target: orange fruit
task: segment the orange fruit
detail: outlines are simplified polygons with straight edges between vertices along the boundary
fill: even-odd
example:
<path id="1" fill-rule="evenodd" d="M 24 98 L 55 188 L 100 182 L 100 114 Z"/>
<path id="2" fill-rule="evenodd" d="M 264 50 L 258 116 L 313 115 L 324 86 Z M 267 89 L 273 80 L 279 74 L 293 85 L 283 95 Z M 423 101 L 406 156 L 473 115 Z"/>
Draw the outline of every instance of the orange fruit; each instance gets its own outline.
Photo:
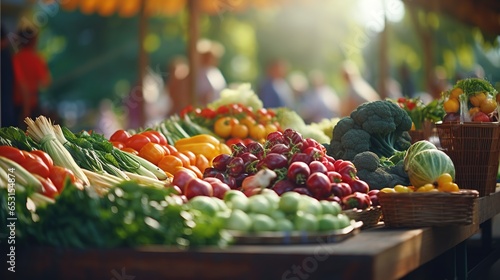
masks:
<path id="1" fill-rule="evenodd" d="M 173 155 L 165 155 L 158 163 L 158 167 L 164 171 L 169 173 L 174 174 L 178 167 L 182 167 L 183 163 L 181 159 Z"/>
<path id="2" fill-rule="evenodd" d="M 260 140 L 265 138 L 267 136 L 265 126 L 261 124 L 256 124 L 252 126 L 251 125 L 249 133 L 250 137 L 256 140 Z"/>
<path id="3" fill-rule="evenodd" d="M 450 93 L 450 98 L 454 98 L 458 99 L 458 98 L 463 92 L 463 90 L 462 89 L 457 87 L 457 88 L 452 89 Z"/>
<path id="4" fill-rule="evenodd" d="M 486 114 L 489 114 L 493 112 L 497 108 L 497 104 L 496 100 L 492 98 L 488 98 L 481 103 L 480 107 L 480 111 Z"/>
<path id="5" fill-rule="evenodd" d="M 247 138 L 249 134 L 249 130 L 247 126 L 241 123 L 236 123 L 238 124 L 234 124 L 231 129 L 231 137 L 242 139 Z"/>
<path id="6" fill-rule="evenodd" d="M 473 106 L 479 107 L 487 98 L 486 94 L 483 92 L 479 92 L 481 93 L 477 93 L 470 97 L 469 100 Z"/>
<path id="7" fill-rule="evenodd" d="M 454 98 L 449 98 L 448 100 L 443 103 L 443 107 L 446 113 L 455 113 L 459 111 L 460 107 L 460 103 L 459 103 L 458 99 Z"/>

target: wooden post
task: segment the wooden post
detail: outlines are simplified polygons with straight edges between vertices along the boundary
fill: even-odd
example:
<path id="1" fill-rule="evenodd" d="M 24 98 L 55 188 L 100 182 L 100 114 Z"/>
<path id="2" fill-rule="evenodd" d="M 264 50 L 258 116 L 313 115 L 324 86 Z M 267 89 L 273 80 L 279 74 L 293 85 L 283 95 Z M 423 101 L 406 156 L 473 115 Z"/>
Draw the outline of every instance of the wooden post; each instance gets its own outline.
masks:
<path id="1" fill-rule="evenodd" d="M 148 64 L 148 59 L 147 54 L 144 48 L 144 40 L 146 35 L 147 29 L 148 24 L 147 17 L 145 10 L 145 0 L 140 0 L 139 21 L 139 28 L 138 41 L 139 45 L 138 62 L 138 81 L 137 88 L 139 96 L 138 101 L 139 111 L 140 113 L 138 122 L 141 128 L 145 125 L 146 120 L 144 104 L 143 82 L 146 74 L 146 68 Z"/>
<path id="2" fill-rule="evenodd" d="M 189 93 L 189 104 L 196 106 L 200 103 L 196 95 L 197 81 L 199 62 L 199 57 L 197 51 L 197 42 L 199 38 L 199 15 L 200 17 L 199 0 L 189 0 L 188 3 L 189 18 L 188 21 L 188 50 L 187 48 L 189 63 L 189 87 L 188 85 Z"/>
<path id="3" fill-rule="evenodd" d="M 384 28 L 380 34 L 379 65 L 379 75 L 378 88 L 378 92 L 381 98 L 384 99 L 388 97 L 388 91 L 387 84 L 389 72 L 389 68 L 387 55 L 389 46 L 388 41 L 388 22 L 387 18 L 386 13 L 385 1 L 383 1 L 384 9 Z"/>

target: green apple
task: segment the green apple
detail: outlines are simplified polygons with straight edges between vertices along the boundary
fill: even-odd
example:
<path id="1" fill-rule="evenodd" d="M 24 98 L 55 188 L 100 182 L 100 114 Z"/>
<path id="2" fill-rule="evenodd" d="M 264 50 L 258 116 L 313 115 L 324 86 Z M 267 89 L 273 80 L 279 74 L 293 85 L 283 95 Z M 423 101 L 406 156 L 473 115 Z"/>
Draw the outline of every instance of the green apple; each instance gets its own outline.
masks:
<path id="1" fill-rule="evenodd" d="M 300 194 L 296 192 L 293 192 L 289 191 L 291 192 L 286 192 L 281 195 L 278 206 L 278 209 L 284 212 L 284 213 L 293 214 L 297 212 L 301 198 L 301 194 Z"/>
<path id="2" fill-rule="evenodd" d="M 252 227 L 252 221 L 250 217 L 243 211 L 239 209 L 235 209 L 233 210 L 232 210 L 230 215 L 226 218 L 225 223 L 225 228 L 230 230 L 247 231 Z"/>
<path id="3" fill-rule="evenodd" d="M 305 195 L 301 195 L 301 198 L 299 203 L 298 210 L 315 215 L 316 216 L 322 214 L 322 206 L 318 199 Z"/>
<path id="4" fill-rule="evenodd" d="M 344 228 L 349 226 L 351 225 L 351 221 L 349 217 L 346 215 L 342 213 L 340 214 L 338 214 L 337 217 L 339 218 L 340 224 L 340 228 Z"/>
<path id="5" fill-rule="evenodd" d="M 318 217 L 318 230 L 323 231 L 333 230 L 342 229 L 340 219 L 336 216 L 338 215 L 334 215 L 327 213 L 329 214 L 323 214 Z"/>
<path id="6" fill-rule="evenodd" d="M 264 214 L 256 213 L 255 214 L 251 216 L 252 222 L 252 230 L 257 232 L 266 231 L 274 231 L 276 227 L 276 222 L 269 216 Z"/>
<path id="7" fill-rule="evenodd" d="M 253 195 L 248 199 L 249 201 L 249 209 L 248 207 L 249 212 L 265 214 L 269 214 L 272 213 L 273 208 L 271 204 L 267 198 L 263 195 Z"/>
<path id="8" fill-rule="evenodd" d="M 329 213 L 327 214 L 337 215 L 341 213 L 341 207 L 339 203 L 335 201 L 322 200 L 320 201 L 322 208 L 322 213 L 325 214 Z"/>
<path id="9" fill-rule="evenodd" d="M 286 214 L 282 211 L 278 209 L 274 210 L 270 213 L 270 215 L 274 220 L 276 220 L 282 219 L 286 218 Z"/>
<path id="10" fill-rule="evenodd" d="M 243 197 L 247 198 L 247 196 L 242 192 L 238 190 L 231 189 L 231 190 L 226 191 L 224 195 L 223 199 L 226 203 L 230 201 L 235 197 Z"/>
<path id="11" fill-rule="evenodd" d="M 219 209 L 219 205 L 210 197 L 206 196 L 196 196 L 189 200 L 188 205 L 193 209 L 194 209 L 198 210 L 208 215 L 213 216 L 217 213 Z"/>
<path id="12" fill-rule="evenodd" d="M 276 231 L 278 231 L 289 232 L 294 230 L 294 225 L 291 220 L 284 218 L 276 220 L 275 219 L 276 227 L 275 226 Z"/>
<path id="13" fill-rule="evenodd" d="M 318 221 L 316 215 L 310 213 L 299 211 L 298 210 L 297 214 L 294 219 L 294 223 L 295 229 L 302 231 L 317 231 L 318 229 Z"/>
<path id="14" fill-rule="evenodd" d="M 267 198 L 271 204 L 274 208 L 278 208 L 279 200 L 280 200 L 280 196 L 273 190 L 265 188 L 265 189 L 262 190 L 261 195 L 265 196 L 266 200 Z"/>
<path id="15" fill-rule="evenodd" d="M 242 196 L 234 196 L 231 200 L 226 202 L 228 208 L 233 209 L 239 209 L 243 211 L 248 211 L 249 207 L 249 198 L 244 195 Z"/>
<path id="16" fill-rule="evenodd" d="M 218 207 L 218 211 L 222 211 L 229 210 L 229 208 L 225 202 L 221 199 L 216 197 L 211 197 L 211 198 L 215 203 Z"/>

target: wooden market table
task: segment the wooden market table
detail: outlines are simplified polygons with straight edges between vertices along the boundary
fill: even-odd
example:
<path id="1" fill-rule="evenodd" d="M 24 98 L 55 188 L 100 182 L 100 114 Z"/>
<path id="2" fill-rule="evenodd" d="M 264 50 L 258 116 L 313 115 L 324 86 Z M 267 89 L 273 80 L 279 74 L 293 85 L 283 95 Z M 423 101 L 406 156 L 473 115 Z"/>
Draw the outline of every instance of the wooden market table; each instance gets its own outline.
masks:
<path id="1" fill-rule="evenodd" d="M 453 267 L 450 273 L 457 279 L 466 279 L 468 275 L 466 240 L 481 232 L 481 225 L 490 222 L 493 217 L 500 213 L 500 191 L 488 196 L 478 198 L 477 223 L 467 226 L 454 226 L 407 229 L 391 229 L 381 225 L 368 229 L 364 229 L 355 236 L 337 243 L 324 243 L 301 245 L 239 245 L 221 249 L 212 247 L 186 251 L 168 247 L 152 246 L 143 248 L 102 250 L 98 249 L 84 250 L 61 250 L 50 248 L 37 248 L 19 253 L 17 273 L 18 279 L 155 279 L 373 279 L 377 280 L 400 279 L 446 252 L 453 252 Z M 487 239 L 491 237 L 491 233 L 483 233 Z"/>

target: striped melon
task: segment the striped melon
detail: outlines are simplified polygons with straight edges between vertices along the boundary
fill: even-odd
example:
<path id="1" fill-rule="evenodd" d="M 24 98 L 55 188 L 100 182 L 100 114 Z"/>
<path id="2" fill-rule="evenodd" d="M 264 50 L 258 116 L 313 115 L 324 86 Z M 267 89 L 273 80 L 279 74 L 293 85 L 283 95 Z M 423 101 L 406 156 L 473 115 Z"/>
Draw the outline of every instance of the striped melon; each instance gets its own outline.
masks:
<path id="1" fill-rule="evenodd" d="M 434 183 L 441 174 L 448 173 L 452 176 L 453 180 L 455 179 L 455 169 L 452 159 L 445 153 L 437 149 L 427 149 L 419 152 L 413 155 L 412 159 L 408 166 L 408 171 L 407 171 L 410 182 L 413 186 L 417 188 L 429 183 Z"/>
<path id="2" fill-rule="evenodd" d="M 408 166 L 414 155 L 419 152 L 424 150 L 433 149 L 437 149 L 437 147 L 432 143 L 426 140 L 420 140 L 411 145 L 406 152 L 405 155 L 403 164 L 405 171 L 408 171 Z"/>

